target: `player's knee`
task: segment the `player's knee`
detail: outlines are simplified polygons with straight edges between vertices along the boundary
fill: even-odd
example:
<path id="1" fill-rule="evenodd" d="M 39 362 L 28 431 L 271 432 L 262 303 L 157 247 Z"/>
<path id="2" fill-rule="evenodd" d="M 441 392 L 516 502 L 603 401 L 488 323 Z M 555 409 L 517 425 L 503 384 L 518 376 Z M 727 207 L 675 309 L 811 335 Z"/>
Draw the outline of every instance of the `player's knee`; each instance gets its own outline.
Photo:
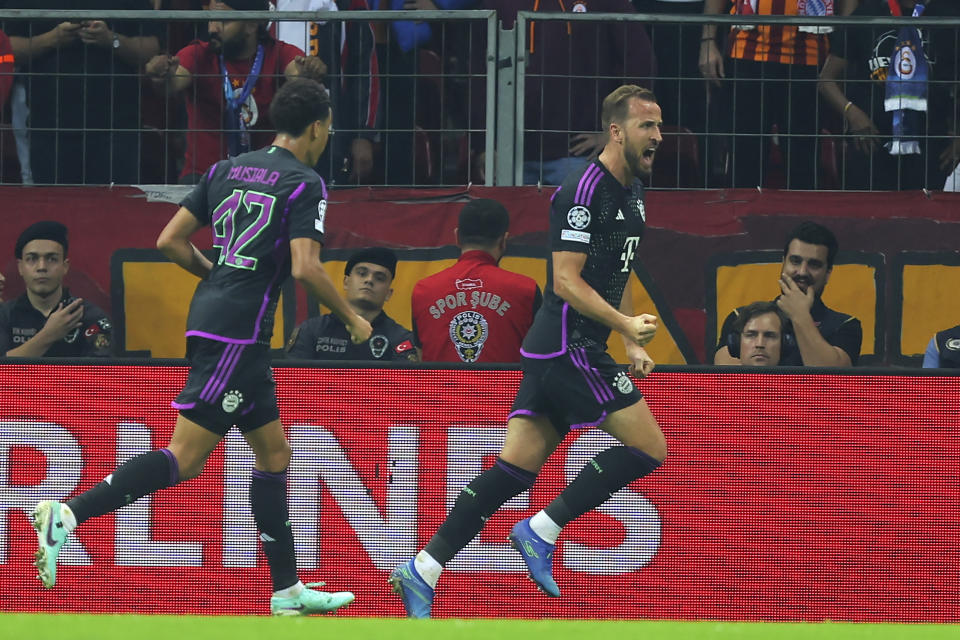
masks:
<path id="1" fill-rule="evenodd" d="M 665 439 L 662 438 L 660 443 L 657 444 L 650 453 L 649 455 L 662 463 L 665 461 L 668 456 L 668 448 Z"/>
<path id="2" fill-rule="evenodd" d="M 662 432 L 658 432 L 655 437 L 652 438 L 650 442 L 646 443 L 641 449 L 647 455 L 661 463 L 668 457 L 668 447 L 665 437 Z"/>
<path id="3" fill-rule="evenodd" d="M 192 479 L 198 476 L 202 473 L 206 460 L 206 458 L 195 460 L 188 460 L 180 461 L 179 470 L 179 478 L 180 482 Z"/>
<path id="4" fill-rule="evenodd" d="M 280 473 L 284 471 L 288 468 L 291 458 L 291 448 L 288 442 L 284 439 L 282 443 L 278 443 L 266 451 L 258 451 L 256 454 L 258 468 L 271 473 Z"/>
<path id="5" fill-rule="evenodd" d="M 200 475 L 204 468 L 208 454 L 199 453 L 187 447 L 179 446 L 175 443 L 171 443 L 167 448 L 174 457 L 176 461 L 178 474 L 178 481 L 183 482 L 194 478 Z"/>

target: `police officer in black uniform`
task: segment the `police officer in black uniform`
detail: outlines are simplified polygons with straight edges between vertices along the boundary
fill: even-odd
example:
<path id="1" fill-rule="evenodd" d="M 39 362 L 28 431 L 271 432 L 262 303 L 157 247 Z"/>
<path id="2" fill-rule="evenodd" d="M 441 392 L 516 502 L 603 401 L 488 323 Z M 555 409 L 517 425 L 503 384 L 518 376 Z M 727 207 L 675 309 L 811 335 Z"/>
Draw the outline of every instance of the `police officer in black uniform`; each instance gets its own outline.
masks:
<path id="1" fill-rule="evenodd" d="M 383 310 L 384 303 L 392 296 L 392 285 L 396 272 L 397 256 L 392 250 L 380 246 L 358 250 L 347 260 L 343 286 L 346 300 L 356 313 L 371 323 L 373 330 L 370 340 L 361 344 L 353 343 L 343 322 L 333 313 L 311 318 L 298 327 L 289 341 L 287 349 L 288 358 L 328 360 L 370 360 L 379 361 L 406 360 L 417 361 L 417 353 L 412 341 L 413 333 L 389 317 Z"/>
<path id="2" fill-rule="evenodd" d="M 22 232 L 15 245 L 15 252 L 19 272 L 25 283 L 26 291 L 16 299 L 0 304 L 0 354 L 21 357 L 70 357 L 111 356 L 112 326 L 105 312 L 89 302 L 72 296 L 61 284 L 69 269 L 68 248 L 68 230 L 64 224 L 53 221 L 42 221 L 33 224 Z"/>

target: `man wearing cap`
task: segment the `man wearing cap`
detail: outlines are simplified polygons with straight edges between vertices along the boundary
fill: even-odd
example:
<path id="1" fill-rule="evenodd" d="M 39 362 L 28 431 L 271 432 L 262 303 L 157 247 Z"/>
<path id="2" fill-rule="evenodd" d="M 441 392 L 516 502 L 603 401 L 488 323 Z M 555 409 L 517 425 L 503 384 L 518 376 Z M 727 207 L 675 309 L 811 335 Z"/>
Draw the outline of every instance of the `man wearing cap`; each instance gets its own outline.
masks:
<path id="1" fill-rule="evenodd" d="M 72 296 L 61 284 L 69 269 L 67 228 L 63 224 L 53 221 L 41 221 L 30 226 L 22 232 L 15 245 L 15 254 L 19 272 L 27 288 L 24 294 L 0 305 L 0 354 L 13 357 L 68 357 L 111 356 L 112 325 L 104 312 L 93 304 Z"/>
<path id="2" fill-rule="evenodd" d="M 288 344 L 286 357 L 293 358 L 329 360 L 372 360 L 377 361 L 408 360 L 417 361 L 417 355 L 412 342 L 412 333 L 388 316 L 382 309 L 393 293 L 392 284 L 396 271 L 397 257 L 391 249 L 374 247 L 356 251 L 347 261 L 343 286 L 346 300 L 356 313 L 371 323 L 373 329 L 370 339 L 363 344 L 354 344 L 344 324 L 333 313 L 311 318 L 296 329 Z"/>
<path id="3" fill-rule="evenodd" d="M 462 252 L 457 264 L 416 283 L 412 295 L 412 312 L 414 339 L 423 361 L 483 363 L 520 362 L 520 346 L 542 301 L 542 294 L 536 282 L 531 278 L 502 269 L 498 265 L 506 250 L 510 215 L 501 203 L 490 199 L 476 199 L 464 206 L 459 215 L 458 226 L 453 233 Z"/>

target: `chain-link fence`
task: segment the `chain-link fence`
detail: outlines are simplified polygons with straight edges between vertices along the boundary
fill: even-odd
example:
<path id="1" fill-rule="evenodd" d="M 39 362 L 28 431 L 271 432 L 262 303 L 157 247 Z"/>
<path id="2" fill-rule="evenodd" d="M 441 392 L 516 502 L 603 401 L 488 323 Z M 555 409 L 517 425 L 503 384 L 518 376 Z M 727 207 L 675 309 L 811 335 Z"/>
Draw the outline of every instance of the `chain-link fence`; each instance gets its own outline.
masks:
<path id="1" fill-rule="evenodd" d="M 485 3 L 491 10 L 295 12 L 183 11 L 76 11 L 0 10 L 0 23 L 10 42 L 15 67 L 0 49 L 0 98 L 9 83 L 9 96 L 0 128 L 0 178 L 7 183 L 60 184 L 190 183 L 225 155 L 270 143 L 269 100 L 278 84 L 297 73 L 319 77 L 332 95 L 335 135 L 316 169 L 333 185 L 554 184 L 599 153 L 606 141 L 600 125 L 600 106 L 606 93 L 624 82 L 646 86 L 657 94 L 664 124 L 652 186 L 670 189 L 745 187 L 862 190 L 944 189 L 959 157 L 960 17 L 893 18 L 880 16 L 817 18 L 675 15 L 583 13 L 576 2 L 565 10 L 517 11 L 518 3 Z"/>

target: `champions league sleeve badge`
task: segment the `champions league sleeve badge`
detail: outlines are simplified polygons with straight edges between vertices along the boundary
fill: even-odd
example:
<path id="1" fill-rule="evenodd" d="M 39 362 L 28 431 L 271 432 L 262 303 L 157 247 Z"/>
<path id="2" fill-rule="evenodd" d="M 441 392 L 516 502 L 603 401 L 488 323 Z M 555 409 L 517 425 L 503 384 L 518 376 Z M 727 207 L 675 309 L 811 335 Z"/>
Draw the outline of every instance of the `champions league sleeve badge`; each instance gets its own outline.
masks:
<path id="1" fill-rule="evenodd" d="M 489 335 L 488 323 L 481 313 L 474 311 L 464 311 L 454 316 L 450 322 L 450 337 L 462 361 L 469 363 L 476 362 Z"/>
<path id="2" fill-rule="evenodd" d="M 389 346 L 389 341 L 383 334 L 372 335 L 369 341 L 371 352 L 374 358 L 381 359 L 386 352 Z"/>

